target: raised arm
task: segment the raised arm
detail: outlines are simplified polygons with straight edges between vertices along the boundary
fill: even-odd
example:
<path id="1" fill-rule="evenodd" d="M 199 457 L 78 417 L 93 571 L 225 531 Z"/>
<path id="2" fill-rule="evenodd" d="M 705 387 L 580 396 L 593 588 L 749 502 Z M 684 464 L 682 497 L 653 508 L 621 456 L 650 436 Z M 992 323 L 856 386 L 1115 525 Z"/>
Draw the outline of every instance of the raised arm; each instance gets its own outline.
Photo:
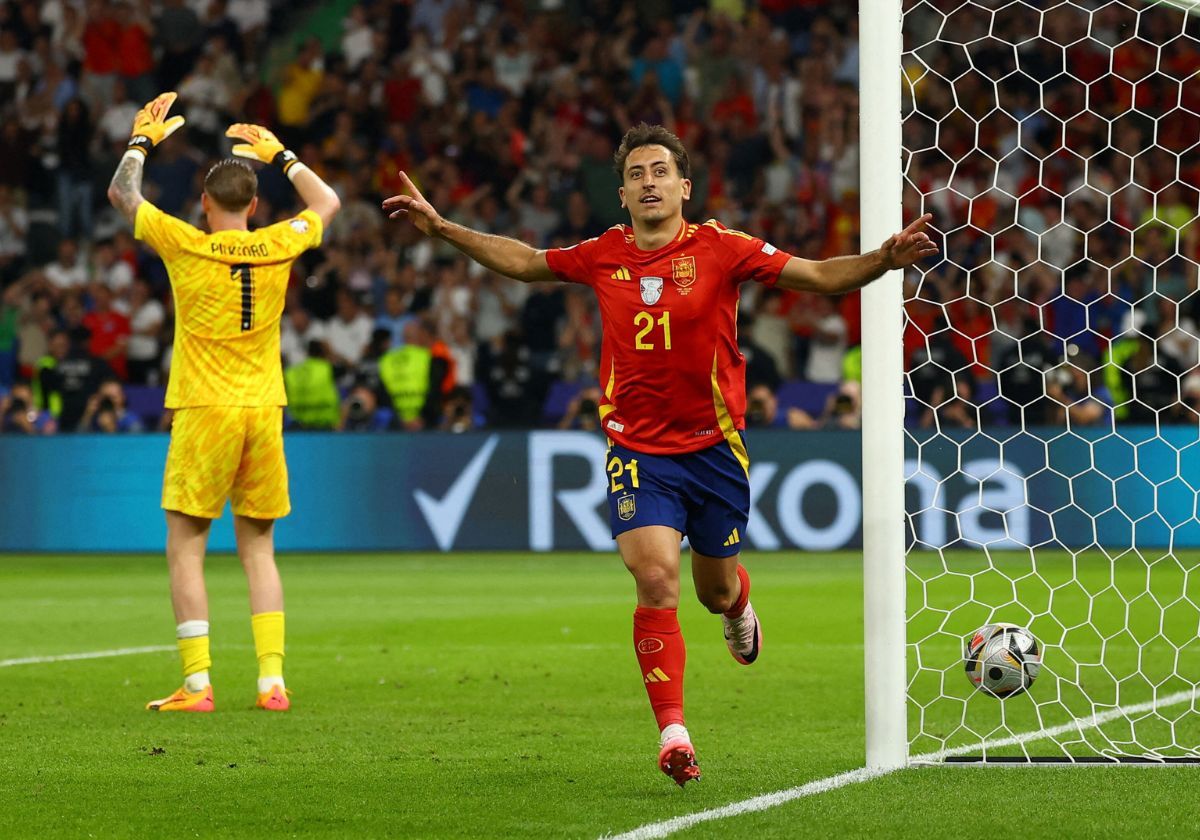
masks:
<path id="1" fill-rule="evenodd" d="M 547 264 L 545 252 L 515 239 L 482 233 L 444 219 L 423 196 L 403 170 L 400 174 L 406 192 L 386 199 L 382 206 L 391 218 L 406 218 L 424 234 L 442 239 L 452 245 L 467 256 L 494 272 L 525 282 L 549 281 L 557 279 Z"/>
<path id="2" fill-rule="evenodd" d="M 176 97 L 176 92 L 167 92 L 160 95 L 143 107 L 135 117 L 128 147 L 119 164 L 108 189 L 107 195 L 113 206 L 133 225 L 138 207 L 144 200 L 141 189 L 144 162 L 150 151 L 184 124 L 184 116 L 175 116 L 168 120 L 166 116 Z"/>
<path id="3" fill-rule="evenodd" d="M 226 130 L 226 137 L 245 141 L 233 147 L 233 155 L 279 166 L 290 180 L 308 209 L 317 214 L 325 227 L 329 224 L 340 207 L 340 200 L 332 188 L 298 159 L 296 155 L 285 147 L 271 131 L 261 126 L 249 124 L 233 124 Z"/>
<path id="4" fill-rule="evenodd" d="M 818 261 L 794 257 L 786 263 L 780 275 L 777 286 L 783 289 L 814 292 L 822 294 L 839 294 L 862 288 L 888 271 L 911 266 L 919 260 L 937 253 L 939 249 L 924 231 L 933 214 L 926 214 L 913 222 L 901 232 L 888 238 L 880 248 L 860 255 L 839 257 Z"/>

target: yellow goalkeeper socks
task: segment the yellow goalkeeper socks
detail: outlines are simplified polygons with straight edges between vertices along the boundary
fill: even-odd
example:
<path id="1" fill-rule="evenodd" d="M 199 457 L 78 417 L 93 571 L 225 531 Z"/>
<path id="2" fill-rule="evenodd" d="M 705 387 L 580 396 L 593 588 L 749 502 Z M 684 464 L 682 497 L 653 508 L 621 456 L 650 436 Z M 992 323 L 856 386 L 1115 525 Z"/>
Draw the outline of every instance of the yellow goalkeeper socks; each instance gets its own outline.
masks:
<path id="1" fill-rule="evenodd" d="M 177 641 L 182 663 L 186 691 L 195 692 L 203 690 L 210 682 L 208 670 L 211 666 L 209 635 L 209 622 L 202 620 L 191 620 L 177 624 Z"/>
<path id="2" fill-rule="evenodd" d="M 283 667 L 285 630 L 284 615 L 282 611 L 253 614 L 251 620 L 257 658 L 259 663 L 258 691 L 262 693 L 269 692 L 274 685 L 284 686 Z"/>

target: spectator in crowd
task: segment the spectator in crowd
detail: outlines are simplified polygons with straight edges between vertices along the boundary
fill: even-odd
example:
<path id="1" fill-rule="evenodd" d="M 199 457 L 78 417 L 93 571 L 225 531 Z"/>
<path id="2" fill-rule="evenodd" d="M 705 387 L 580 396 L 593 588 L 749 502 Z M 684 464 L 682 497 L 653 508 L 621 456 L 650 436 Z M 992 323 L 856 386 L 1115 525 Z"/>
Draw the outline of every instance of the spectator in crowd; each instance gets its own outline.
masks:
<path id="1" fill-rule="evenodd" d="M 379 376 L 388 394 L 400 427 L 411 431 L 437 427 L 441 418 L 441 385 L 445 378 L 446 368 L 444 361 L 435 357 L 432 349 L 433 335 L 424 320 L 417 318 L 406 324 L 403 344 L 385 354 L 379 361 Z"/>
<path id="2" fill-rule="evenodd" d="M 52 435 L 58 431 L 57 422 L 50 412 L 36 405 L 31 387 L 25 382 L 16 382 L 10 392 L 0 397 L 0 432 L 30 435 Z"/>
<path id="3" fill-rule="evenodd" d="M 115 293 L 110 309 L 130 317 L 129 377 L 147 383 L 170 356 L 171 300 L 164 268 L 106 208 L 92 216 L 91 175 L 116 165 L 138 106 L 161 87 L 179 89 L 189 122 L 149 163 L 146 177 L 160 208 L 195 214 L 196 176 L 229 151 L 218 129 L 227 118 L 270 125 L 342 194 L 345 209 L 320 250 L 298 264 L 280 348 L 289 368 L 302 364 L 312 341 L 329 343 L 328 360 L 354 371 L 374 326 L 389 329 L 393 354 L 415 318 L 425 318 L 431 360 L 444 372 L 430 392 L 439 399 L 478 373 L 491 424 L 535 425 L 554 381 L 586 382 L 597 375 L 594 301 L 585 290 L 535 289 L 504 282 L 403 226 L 383 228 L 376 199 L 396 192 L 396 170 L 405 169 L 448 217 L 545 247 L 575 244 L 621 221 L 610 164 L 613 143 L 634 119 L 660 119 L 687 143 L 695 166 L 688 218 L 718 220 L 801 256 L 817 258 L 857 249 L 857 29 L 852 6 L 817 0 L 797 4 L 593 4 L 585 17 L 528 4 L 364 0 L 349 6 L 344 29 L 312 39 L 294 5 L 266 0 L 97 0 L 63 3 L 52 28 L 23 23 L 34 3 L 0 2 L 0 104 L 0 354 L 10 347 L 15 312 L 19 370 L 38 388 L 53 329 L 79 327 L 97 306 L 89 290 L 102 283 Z M 1138 85 L 1138 120 L 1127 117 L 1127 82 L 1106 72 L 1119 39 L 1123 67 L 1191 73 L 1185 38 L 1160 51 L 1148 41 L 1123 39 L 1112 15 L 1097 13 L 1095 26 L 1072 34 L 1071 58 L 1089 94 L 1056 79 L 1062 51 L 1050 39 L 1021 40 L 1019 72 L 994 85 L 952 80 L 954 48 L 923 15 L 905 18 L 912 37 L 930 46 L 902 132 L 910 160 L 906 196 L 935 211 L 958 269 L 943 263 L 906 279 L 906 353 L 913 386 L 941 389 L 939 423 L 978 422 L 962 401 L 981 385 L 1005 387 L 995 373 L 1024 345 L 1066 340 L 1094 358 L 1107 359 L 1132 308 L 1143 318 L 1137 325 L 1184 373 L 1196 365 L 1200 239 L 1188 123 L 1167 115 L 1200 107 L 1187 87 Z M 833 385 L 843 380 L 842 357 L 858 343 L 857 298 L 841 301 L 747 287 L 742 305 L 749 362 L 772 361 L 779 377 Z M 951 379 L 919 373 L 912 361 L 947 352 L 925 307 L 944 313 L 951 343 L 972 367 Z M 997 16 L 989 38 L 969 48 L 974 66 L 1011 64 L 1017 21 Z M 268 169 L 262 172 L 256 226 L 290 217 L 294 198 L 282 177 Z M 995 422 L 1054 422 L 1062 403 L 1019 402 Z M 1140 13 L 1150 32 L 1172 27 L 1183 13 L 1160 4 Z M 1006 377 L 1013 394 L 1041 382 L 1026 363 Z M 1028 343 L 1020 323 L 1034 316 L 1048 335 Z M 1166 379 L 1136 379 L 1177 399 Z M 429 410 L 424 428 L 444 426 L 446 412 Z M 343 292 L 358 300 L 349 319 L 343 316 Z M 934 422 L 916 400 L 910 420 Z M 266 47 L 267 32 L 283 46 L 277 59 Z"/>
<path id="4" fill-rule="evenodd" d="M 739 310 L 738 317 L 738 348 L 745 359 L 747 388 L 749 389 L 758 384 L 764 384 L 773 392 L 778 389 L 782 381 L 779 370 L 773 357 L 753 339 L 754 318 L 748 312 Z"/>
<path id="5" fill-rule="evenodd" d="M 50 355 L 39 362 L 40 407 L 46 408 L 55 416 L 61 431 L 76 431 L 85 412 L 88 401 L 105 379 L 113 374 L 111 369 L 104 361 L 93 356 L 87 351 L 87 331 L 77 330 L 72 335 L 60 330 L 50 339 Z"/>
<path id="6" fill-rule="evenodd" d="M 92 165 L 90 147 L 93 137 L 93 128 L 87 107 L 81 98 L 75 97 L 67 102 L 58 121 L 57 135 L 58 175 L 58 200 L 59 226 L 63 236 L 89 237 L 92 230 L 93 191 L 92 184 Z"/>
<path id="7" fill-rule="evenodd" d="M 105 285 L 110 291 L 121 296 L 128 290 L 135 276 L 134 268 L 126 261 L 118 257 L 113 239 L 105 239 L 94 244 L 92 276 L 97 283 Z"/>
<path id="8" fill-rule="evenodd" d="M 309 348 L 315 343 L 325 346 L 328 338 L 328 330 L 324 322 L 312 317 L 307 309 L 296 303 L 289 305 L 287 313 L 282 320 L 281 333 L 281 352 L 286 367 L 298 365 L 307 357 Z"/>
<path id="9" fill-rule="evenodd" d="M 1101 425 L 1112 421 L 1112 397 L 1102 380 L 1100 367 L 1094 358 L 1077 354 L 1068 361 L 1048 373 L 1046 386 L 1047 396 L 1059 405 L 1053 407 L 1053 415 L 1050 419 L 1053 424 L 1066 427 Z"/>
<path id="10" fill-rule="evenodd" d="M 89 281 L 89 274 L 84 261 L 80 258 L 78 245 L 75 239 L 65 238 L 60 241 L 57 251 L 57 260 L 44 268 L 44 274 L 53 291 L 60 295 L 65 292 L 82 290 Z"/>
<path id="11" fill-rule="evenodd" d="M 6 389 L 12 386 L 17 372 L 17 351 L 21 311 L 15 304 L 16 295 L 5 294 L 0 300 L 0 389 Z"/>
<path id="12" fill-rule="evenodd" d="M 405 294 L 399 286 L 389 286 L 385 292 L 383 310 L 376 317 L 375 328 L 385 330 L 389 333 L 392 346 L 399 346 L 403 340 L 403 330 L 406 323 L 414 317 L 407 309 L 405 302 Z"/>
<path id="13" fill-rule="evenodd" d="M 598 386 L 593 384 L 583 389 L 569 401 L 567 408 L 558 424 L 558 428 L 588 431 L 596 431 L 600 430 L 598 410 L 603 395 Z"/>
<path id="14" fill-rule="evenodd" d="M 298 427 L 306 430 L 335 429 L 341 421 L 340 398 L 336 385 L 333 364 L 326 358 L 327 350 L 321 341 L 311 341 L 307 349 L 306 359 L 285 369 L 284 379 L 288 402 L 287 411 Z"/>
<path id="15" fill-rule="evenodd" d="M 371 318 L 362 312 L 358 300 L 353 292 L 343 288 L 337 293 L 337 312 L 328 324 L 326 338 L 329 350 L 329 358 L 340 375 L 350 370 L 359 362 L 371 338 L 373 328 Z"/>
<path id="16" fill-rule="evenodd" d="M 393 417 L 391 409 L 381 408 L 378 403 L 378 398 L 375 390 L 364 385 L 355 385 L 342 402 L 338 429 L 342 431 L 384 431 L 390 427 Z"/>
<path id="17" fill-rule="evenodd" d="M 788 414 L 780 412 L 774 389 L 763 383 L 750 385 L 748 380 L 748 387 L 746 417 L 747 426 L 751 428 L 788 428 Z"/>
<path id="18" fill-rule="evenodd" d="M 104 380 L 97 391 L 88 398 L 84 412 L 79 422 L 79 431 L 85 431 L 107 433 L 124 433 L 141 431 L 144 427 L 139 417 L 128 411 L 126 396 L 120 380 L 113 377 Z"/>
<path id="19" fill-rule="evenodd" d="M 143 278 L 137 278 L 132 284 L 128 301 L 129 335 L 126 346 L 128 378 L 132 384 L 145 385 L 158 385 L 161 350 L 160 338 L 166 316 L 164 305 L 153 296 L 149 283 Z"/>
<path id="20" fill-rule="evenodd" d="M 999 370 L 999 394 L 1004 400 L 1009 424 L 1025 427 L 1047 423 L 1057 407 L 1047 396 L 1045 379 L 1047 372 L 1057 367 L 1063 360 L 1064 355 L 1062 341 L 1040 329 L 1037 322 L 1028 319 L 1022 328 L 1023 337 L 1001 355 L 996 365 Z"/>
<path id="21" fill-rule="evenodd" d="M 471 392 L 467 387 L 456 386 L 444 398 L 442 408 L 443 413 L 441 422 L 438 428 L 442 431 L 457 433 L 469 431 L 475 428 L 475 416 Z"/>
<path id="22" fill-rule="evenodd" d="M 25 208 L 15 201 L 11 187 L 0 182 L 0 289 L 14 282 L 25 270 L 25 259 L 28 248 L 26 239 L 29 227 L 29 218 Z"/>
<path id="23" fill-rule="evenodd" d="M 129 318 L 113 308 L 113 292 L 104 283 L 93 283 L 91 292 L 92 308 L 83 318 L 82 324 L 89 334 L 88 354 L 102 360 L 122 379 L 128 378 L 126 353 L 131 330 Z"/>
<path id="24" fill-rule="evenodd" d="M 811 331 L 803 377 L 810 382 L 823 383 L 838 383 L 841 378 L 841 361 L 846 348 L 846 337 L 847 327 L 833 300 L 825 296 L 815 295 L 808 299 L 809 305 L 799 314 L 799 318 Z"/>
<path id="25" fill-rule="evenodd" d="M 977 425 L 971 409 L 972 384 L 967 360 L 956 345 L 944 317 L 939 316 L 925 344 L 913 354 L 907 378 L 912 397 L 919 408 L 919 424 L 923 427 L 972 427 Z M 1033 398 L 1027 392 L 1031 386 L 1024 378 L 1018 381 L 1025 391 L 1016 392 L 1018 380 L 1014 380 L 1008 391 L 1013 393 L 1012 399 Z M 1040 369 L 1035 376 L 1042 375 Z"/>

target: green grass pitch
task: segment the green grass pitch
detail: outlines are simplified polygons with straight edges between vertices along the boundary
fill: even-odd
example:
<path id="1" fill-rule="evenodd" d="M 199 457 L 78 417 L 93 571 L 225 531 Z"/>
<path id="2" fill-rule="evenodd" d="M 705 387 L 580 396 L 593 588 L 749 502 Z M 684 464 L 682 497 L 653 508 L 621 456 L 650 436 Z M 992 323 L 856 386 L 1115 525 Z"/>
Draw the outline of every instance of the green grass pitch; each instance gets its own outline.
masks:
<path id="1" fill-rule="evenodd" d="M 767 630 L 763 657 L 753 668 L 739 667 L 725 651 L 719 622 L 687 597 L 680 616 L 689 645 L 688 718 L 705 778 L 681 791 L 655 769 L 656 733 L 631 650 L 632 583 L 614 555 L 287 556 L 280 560 L 287 593 L 289 686 L 295 690 L 293 713 L 273 716 L 253 710 L 255 668 L 243 580 L 235 559 L 216 555 L 209 563 L 216 715 L 154 715 L 141 706 L 177 687 L 177 657 L 171 652 L 0 667 L 0 837 L 597 837 L 860 768 L 863 761 L 861 569 L 857 555 L 750 555 L 755 604 Z M 918 768 L 682 832 L 680 837 L 968 837 L 981 835 L 1079 837 L 1194 833 L 1196 767 Z M 0 557 L 0 660 L 172 643 L 165 564 L 157 557 L 7 557 Z M 930 586 L 930 603 L 955 600 L 962 582 L 952 574 Z M 1003 599 L 1006 584 L 976 575 L 978 597 Z M 1068 614 L 1088 599 L 1065 587 L 1055 604 Z M 954 559 L 956 574 L 974 575 L 972 554 Z M 1196 744 L 1196 728 L 1185 719 L 1177 732 L 1182 742 Z M 953 729 L 951 715 L 929 721 L 944 736 Z M 1017 595 L 1034 603 L 1042 591 L 1031 584 Z M 1063 572 L 1064 558 L 1048 559 L 1048 574 Z M 1053 674 L 1032 692 L 1057 690 Z M 936 577 L 934 559 L 921 574 Z"/>

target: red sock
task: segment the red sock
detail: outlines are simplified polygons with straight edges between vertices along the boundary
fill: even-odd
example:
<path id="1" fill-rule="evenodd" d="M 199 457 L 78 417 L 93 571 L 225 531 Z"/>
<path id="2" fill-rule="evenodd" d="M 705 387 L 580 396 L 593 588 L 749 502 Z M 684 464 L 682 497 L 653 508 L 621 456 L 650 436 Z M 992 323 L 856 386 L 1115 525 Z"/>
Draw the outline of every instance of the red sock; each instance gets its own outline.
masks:
<path id="1" fill-rule="evenodd" d="M 675 609 L 660 609 L 637 606 L 634 615 L 634 646 L 646 690 L 660 730 L 671 724 L 683 724 L 683 680 L 686 656 L 686 650 Z"/>
<path id="2" fill-rule="evenodd" d="M 739 563 L 736 570 L 741 584 L 741 590 L 738 597 L 729 610 L 724 615 L 729 618 L 736 618 L 741 615 L 744 611 L 748 602 L 750 591 L 750 578 L 747 571 L 743 565 Z"/>

